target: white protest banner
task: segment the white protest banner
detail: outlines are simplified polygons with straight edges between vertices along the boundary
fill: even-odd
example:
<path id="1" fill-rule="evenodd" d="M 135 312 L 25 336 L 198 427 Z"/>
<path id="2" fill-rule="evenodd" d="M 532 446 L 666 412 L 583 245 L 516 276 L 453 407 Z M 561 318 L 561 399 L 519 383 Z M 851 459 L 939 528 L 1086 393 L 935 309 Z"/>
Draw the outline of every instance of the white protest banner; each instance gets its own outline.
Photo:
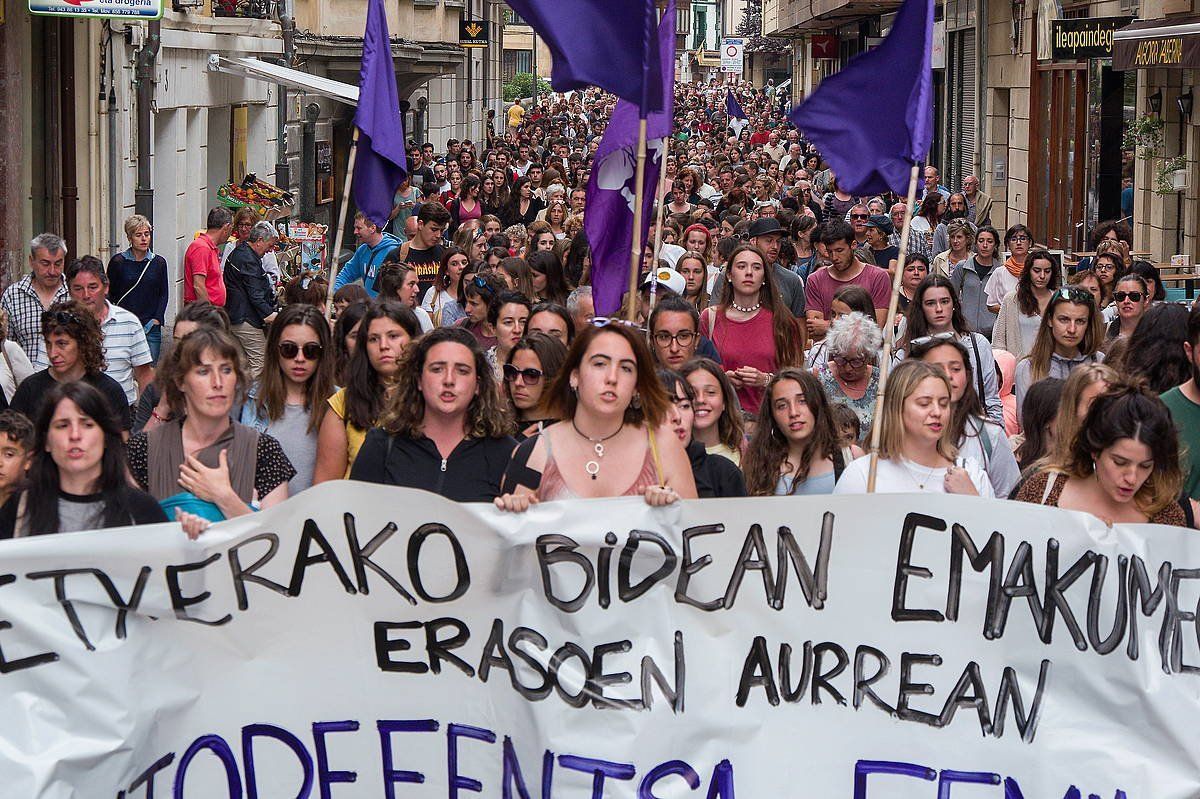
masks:
<path id="1" fill-rule="evenodd" d="M 1193 799 L 1200 795 L 1198 596 L 1200 592 L 1200 538 L 1194 532 L 1149 526 L 1106 528 L 1095 519 L 1055 509 L 962 497 L 898 496 L 709 500 L 650 510 L 640 498 L 550 504 L 513 516 L 409 490 L 340 482 L 320 485 L 277 508 L 220 525 L 193 543 L 169 526 L 3 541 L 0 556 L 0 795 L 23 799 L 470 797 L 513 799 L 851 799 Z"/>

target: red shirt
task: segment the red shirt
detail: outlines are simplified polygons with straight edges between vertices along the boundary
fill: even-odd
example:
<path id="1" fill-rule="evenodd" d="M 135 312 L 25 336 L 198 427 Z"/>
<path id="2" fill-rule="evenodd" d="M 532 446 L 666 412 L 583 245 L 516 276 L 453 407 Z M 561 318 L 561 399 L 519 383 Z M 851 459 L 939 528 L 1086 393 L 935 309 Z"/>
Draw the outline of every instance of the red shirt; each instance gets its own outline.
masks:
<path id="1" fill-rule="evenodd" d="M 205 285 L 209 300 L 215 305 L 224 307 L 226 300 L 226 292 L 220 266 L 220 256 L 217 247 L 207 233 L 200 233 L 188 247 L 184 260 L 184 303 L 194 302 L 197 298 L 194 286 L 193 276 L 201 274 L 205 276 Z"/>
<path id="2" fill-rule="evenodd" d="M 769 134 L 765 129 L 760 131 L 757 131 L 751 135 L 749 142 L 751 146 L 764 145 L 769 142 Z"/>
<path id="3" fill-rule="evenodd" d="M 768 308 L 762 308 L 750 319 L 742 321 L 731 320 L 718 308 L 714 308 L 714 314 L 702 314 L 699 329 L 700 334 L 710 339 L 720 355 L 723 369 L 733 371 L 743 366 L 751 366 L 763 372 L 776 372 L 778 367 L 774 336 L 773 314 Z M 766 391 L 761 387 L 743 387 L 736 390 L 742 410 L 756 415 Z M 715 323 L 710 327 L 710 315 Z"/>

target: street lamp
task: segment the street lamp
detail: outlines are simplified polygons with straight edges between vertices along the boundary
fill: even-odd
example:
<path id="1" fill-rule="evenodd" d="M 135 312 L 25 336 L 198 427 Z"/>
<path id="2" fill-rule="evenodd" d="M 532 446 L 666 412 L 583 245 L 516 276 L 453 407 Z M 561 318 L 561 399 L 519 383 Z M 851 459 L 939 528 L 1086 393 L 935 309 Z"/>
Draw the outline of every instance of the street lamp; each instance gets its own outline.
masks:
<path id="1" fill-rule="evenodd" d="M 1193 96 L 1191 88 L 1184 94 L 1180 94 L 1177 99 L 1178 106 L 1181 116 L 1185 120 L 1190 120 L 1193 108 Z"/>
<path id="2" fill-rule="evenodd" d="M 1147 99 L 1151 112 L 1156 115 L 1159 115 L 1161 111 L 1163 97 L 1161 89 L 1148 96 Z"/>

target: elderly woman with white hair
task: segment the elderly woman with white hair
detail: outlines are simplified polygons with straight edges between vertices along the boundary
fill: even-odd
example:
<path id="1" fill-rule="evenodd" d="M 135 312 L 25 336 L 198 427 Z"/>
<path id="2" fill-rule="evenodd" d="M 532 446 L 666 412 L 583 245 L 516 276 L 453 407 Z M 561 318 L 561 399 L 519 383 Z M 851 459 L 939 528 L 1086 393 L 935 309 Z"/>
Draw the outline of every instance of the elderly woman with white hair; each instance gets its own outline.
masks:
<path id="1" fill-rule="evenodd" d="M 224 271 L 224 280 L 227 294 L 225 308 L 230 318 L 231 330 L 241 344 L 246 354 L 247 368 L 251 378 L 257 378 L 264 364 L 266 342 L 265 327 L 276 318 L 276 296 L 270 280 L 263 267 L 263 256 L 272 251 L 279 234 L 270 222 L 257 222 L 230 255 Z"/>
<path id="2" fill-rule="evenodd" d="M 816 367 L 815 372 L 831 402 L 846 405 L 855 413 L 860 423 L 860 441 L 865 437 L 872 421 L 879 384 L 879 371 L 876 360 L 883 341 L 882 332 L 876 322 L 862 313 L 855 311 L 840 317 L 831 324 L 826 336 L 827 362 Z"/>

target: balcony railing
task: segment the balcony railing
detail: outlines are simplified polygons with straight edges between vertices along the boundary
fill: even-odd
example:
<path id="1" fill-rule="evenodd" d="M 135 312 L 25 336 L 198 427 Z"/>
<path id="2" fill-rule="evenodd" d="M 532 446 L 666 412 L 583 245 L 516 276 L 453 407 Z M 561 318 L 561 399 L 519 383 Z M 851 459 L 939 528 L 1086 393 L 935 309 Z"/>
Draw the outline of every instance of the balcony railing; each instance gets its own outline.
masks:
<path id="1" fill-rule="evenodd" d="M 213 17 L 260 19 L 271 19 L 272 0 L 211 0 L 211 8 Z"/>

